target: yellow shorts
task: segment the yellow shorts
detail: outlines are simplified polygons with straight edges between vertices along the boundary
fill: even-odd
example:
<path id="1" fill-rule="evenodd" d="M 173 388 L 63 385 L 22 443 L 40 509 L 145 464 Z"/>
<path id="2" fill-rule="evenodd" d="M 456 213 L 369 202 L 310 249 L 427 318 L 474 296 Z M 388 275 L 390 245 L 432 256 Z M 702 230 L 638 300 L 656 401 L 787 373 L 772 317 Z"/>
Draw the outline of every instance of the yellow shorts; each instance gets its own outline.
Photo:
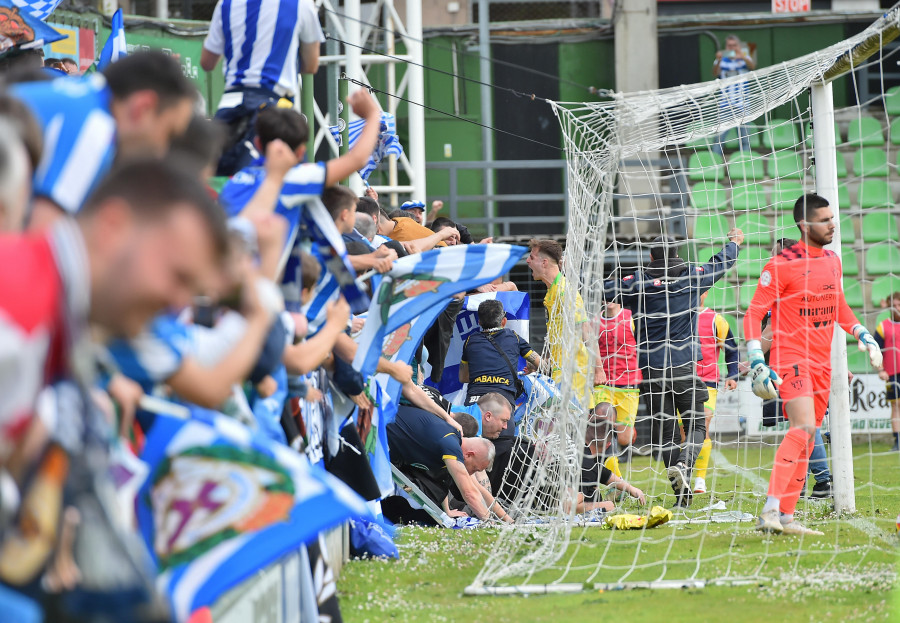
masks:
<path id="1" fill-rule="evenodd" d="M 708 400 L 704 404 L 705 408 L 710 410 L 714 415 L 716 407 L 717 401 L 717 395 L 718 391 L 717 388 L 707 387 L 708 395 Z M 684 426 L 679 412 L 678 419 L 677 417 L 679 426 Z"/>
<path id="2" fill-rule="evenodd" d="M 611 386 L 600 385 L 593 388 L 593 401 L 596 405 L 604 402 L 612 404 L 617 411 L 616 422 L 619 424 L 630 427 L 635 425 L 636 417 L 639 406 L 639 400 L 640 390 L 637 388 L 623 388 Z"/>

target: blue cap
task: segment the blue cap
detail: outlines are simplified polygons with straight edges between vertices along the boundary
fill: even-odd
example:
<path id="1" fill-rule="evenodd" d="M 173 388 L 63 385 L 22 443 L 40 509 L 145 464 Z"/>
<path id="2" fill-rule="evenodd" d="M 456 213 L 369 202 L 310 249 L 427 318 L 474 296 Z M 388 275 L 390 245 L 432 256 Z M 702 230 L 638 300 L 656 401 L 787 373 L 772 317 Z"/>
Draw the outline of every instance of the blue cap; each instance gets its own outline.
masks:
<path id="1" fill-rule="evenodd" d="M 425 210 L 425 206 L 424 202 L 418 201 L 407 201 L 401 205 L 401 210 L 420 209 Z"/>

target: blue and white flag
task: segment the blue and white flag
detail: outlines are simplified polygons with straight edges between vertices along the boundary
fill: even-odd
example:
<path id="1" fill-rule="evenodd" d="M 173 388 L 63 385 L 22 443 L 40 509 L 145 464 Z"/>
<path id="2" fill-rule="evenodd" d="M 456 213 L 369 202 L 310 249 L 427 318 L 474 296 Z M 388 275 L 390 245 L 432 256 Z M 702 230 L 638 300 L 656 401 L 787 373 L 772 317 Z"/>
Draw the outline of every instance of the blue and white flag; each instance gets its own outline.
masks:
<path id="1" fill-rule="evenodd" d="M 396 121 L 394 115 L 382 111 L 381 116 L 381 128 L 375 149 L 364 167 L 357 172 L 363 180 L 367 180 L 379 162 L 392 155 L 398 158 L 403 154 L 403 148 L 396 133 Z M 348 139 L 350 149 L 354 146 L 365 125 L 365 120 L 357 119 L 349 122 Z M 338 146 L 342 145 L 342 125 L 328 127 Z"/>
<path id="2" fill-rule="evenodd" d="M 127 55 L 125 32 L 122 9 L 120 7 L 114 14 L 111 21 L 111 32 L 101 52 L 97 65 L 97 69 L 101 71 L 114 62 Z"/>
<path id="3" fill-rule="evenodd" d="M 311 243 L 317 246 L 318 254 L 322 257 L 329 272 L 335 279 L 340 290 L 346 299 L 353 313 L 360 313 L 366 310 L 371 302 L 356 280 L 357 275 L 350 262 L 344 241 L 331 216 L 319 197 L 306 200 L 300 208 L 293 200 L 287 177 L 280 198 L 280 204 L 286 208 L 298 207 L 294 210 L 277 210 L 288 218 L 294 238 L 289 237 L 286 243 L 286 252 L 294 246 L 296 239 L 309 239 Z M 300 227 L 293 227 L 295 221 Z"/>
<path id="4" fill-rule="evenodd" d="M 359 346 L 353 365 L 365 378 L 373 374 L 382 355 L 385 337 L 438 305 L 445 306 L 452 295 L 470 290 L 489 282 L 508 272 L 528 250 L 524 247 L 501 244 L 472 244 L 438 248 L 419 254 L 410 255 L 396 260 L 391 270 L 385 274 L 373 296 L 364 328 L 358 340 Z"/>
<path id="5" fill-rule="evenodd" d="M 468 385 L 459 382 L 459 370 L 464 345 L 470 335 L 480 330 L 477 315 L 478 306 L 485 300 L 496 299 L 502 303 L 506 314 L 507 322 L 506 327 L 514 331 L 526 341 L 529 341 L 530 307 L 530 296 L 524 292 L 493 292 L 471 295 L 465 298 L 463 308 L 456 317 L 453 333 L 444 362 L 444 370 L 439 384 L 430 380 L 430 367 L 426 365 L 425 376 L 425 383 L 436 388 L 451 404 L 464 405 Z M 521 370 L 526 364 L 520 356 L 516 369 Z"/>
<path id="6" fill-rule="evenodd" d="M 20 8 L 23 14 L 26 14 L 43 22 L 47 20 L 50 15 L 58 6 L 62 0 L 11 0 L 13 5 Z"/>
<path id="7" fill-rule="evenodd" d="M 167 595 L 177 621 L 185 621 L 196 608 L 211 605 L 223 593 L 313 538 L 320 532 L 354 516 L 372 517 L 366 503 L 350 488 L 287 446 L 276 444 L 227 417 L 197 411 L 188 420 L 158 415 L 148 436 L 142 458 L 149 465 L 150 474 L 138 494 L 138 525 L 159 571 L 158 589 Z"/>
<path id="8" fill-rule="evenodd" d="M 60 33 L 50 26 L 44 23 L 45 18 L 59 5 L 60 0 L 52 0 L 48 2 L 23 0 L 0 0 L 0 8 L 7 8 L 5 21 L 0 29 L 0 55 L 12 49 L 38 49 L 46 45 L 66 38 L 67 36 Z"/>

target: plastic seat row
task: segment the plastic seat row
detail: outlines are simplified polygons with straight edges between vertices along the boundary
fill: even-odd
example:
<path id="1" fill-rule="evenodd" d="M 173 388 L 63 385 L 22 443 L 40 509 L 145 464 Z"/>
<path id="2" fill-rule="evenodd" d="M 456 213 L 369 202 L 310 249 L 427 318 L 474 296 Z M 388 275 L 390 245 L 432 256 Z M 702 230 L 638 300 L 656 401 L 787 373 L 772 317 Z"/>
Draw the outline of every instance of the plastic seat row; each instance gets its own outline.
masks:
<path id="1" fill-rule="evenodd" d="M 769 245 L 773 240 L 784 237 L 795 238 L 798 233 L 792 213 L 786 212 L 777 216 L 773 221 L 759 214 L 751 213 L 736 217 L 734 226 L 743 230 L 747 244 Z M 894 215 L 886 212 L 873 212 L 862 216 L 860 223 L 862 241 L 867 244 L 889 241 L 900 242 L 897 221 Z M 727 218 L 717 214 L 700 214 L 694 220 L 691 237 L 696 240 L 714 244 L 720 241 L 724 244 L 731 226 Z M 845 215 L 840 218 L 841 241 L 845 244 L 852 244 L 855 240 L 855 229 L 851 217 Z"/>
<path id="2" fill-rule="evenodd" d="M 790 148 L 799 145 L 801 138 L 797 123 L 788 119 L 772 119 L 766 124 L 746 124 L 751 149 L 764 147 L 774 150 Z M 870 116 L 861 116 L 849 122 L 846 143 L 859 146 L 880 146 L 885 144 L 885 134 L 880 120 Z M 724 145 L 726 149 L 740 149 L 737 130 L 733 129 L 725 135 Z M 686 142 L 686 147 L 701 147 L 713 145 L 717 141 L 717 137 L 704 137 Z M 900 92 L 896 92 L 892 89 L 885 98 L 886 103 L 890 102 L 895 107 L 900 106 Z M 843 138 L 839 126 L 835 122 L 835 144 L 843 144 Z M 808 122 L 804 128 L 806 140 L 812 141 L 812 128 Z M 890 130 L 891 141 L 894 142 L 894 128 L 892 123 Z M 898 114 L 900 111 L 887 110 L 889 114 Z M 898 129 L 898 140 L 900 140 L 900 129 Z"/>
<path id="3" fill-rule="evenodd" d="M 721 281 L 710 289 L 706 302 L 706 306 L 719 312 L 733 312 L 738 309 L 744 311 L 748 308 L 757 287 L 757 281 L 754 277 L 738 285 Z M 886 275 L 874 279 L 871 284 L 869 308 L 878 308 L 886 297 L 893 292 L 900 291 L 900 275 Z M 855 278 L 851 277 L 843 280 L 844 295 L 849 307 L 856 309 L 863 309 L 867 307 L 863 285 Z"/>
<path id="4" fill-rule="evenodd" d="M 757 211 L 767 209 L 790 211 L 796 201 L 804 192 L 808 192 L 801 183 L 792 181 L 776 182 L 768 200 L 766 188 L 758 184 L 749 183 L 733 186 L 730 204 L 727 186 L 717 182 L 705 181 L 694 184 L 690 191 L 690 201 L 693 208 L 701 212 L 734 210 L 739 211 Z M 845 183 L 838 186 L 838 201 L 841 209 L 854 209 L 891 208 L 895 206 L 891 184 L 885 179 L 874 178 L 861 180 L 857 186 L 857 200 L 851 203 L 849 189 Z"/>

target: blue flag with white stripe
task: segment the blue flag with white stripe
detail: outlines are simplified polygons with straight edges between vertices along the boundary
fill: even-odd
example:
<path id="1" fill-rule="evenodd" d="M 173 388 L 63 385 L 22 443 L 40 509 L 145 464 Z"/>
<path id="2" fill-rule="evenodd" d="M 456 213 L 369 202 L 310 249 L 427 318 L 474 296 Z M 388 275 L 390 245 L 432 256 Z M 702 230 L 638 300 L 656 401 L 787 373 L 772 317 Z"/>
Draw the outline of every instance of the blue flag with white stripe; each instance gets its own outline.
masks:
<path id="1" fill-rule="evenodd" d="M 463 308 L 456 316 L 453 333 L 444 362 L 444 369 L 439 383 L 433 383 L 430 378 L 430 369 L 425 370 L 426 377 L 425 383 L 436 388 L 449 402 L 462 405 L 466 397 L 467 385 L 459 381 L 459 371 L 464 346 L 468 337 L 480 330 L 477 315 L 478 306 L 485 300 L 496 299 L 503 304 L 507 321 L 506 327 L 520 335 L 525 341 L 529 341 L 530 313 L 530 297 L 526 292 L 491 292 L 467 296 L 463 304 Z M 516 368 L 520 370 L 526 365 L 520 356 Z"/>
<path id="2" fill-rule="evenodd" d="M 58 6 L 62 0 L 11 0 L 11 5 L 20 8 L 23 15 L 27 15 L 43 22 L 47 20 L 50 15 Z"/>
<path id="3" fill-rule="evenodd" d="M 381 116 L 381 127 L 375 149 L 363 168 L 357 171 L 363 180 L 367 180 L 380 162 L 386 158 L 392 155 L 398 158 L 403 154 L 403 148 L 396 133 L 396 121 L 394 115 L 382 111 Z M 349 123 L 348 137 L 349 149 L 354 146 L 365 125 L 365 119 L 356 119 Z M 342 125 L 328 127 L 338 145 L 342 146 Z"/>
<path id="4" fill-rule="evenodd" d="M 151 470 L 138 495 L 137 517 L 141 533 L 158 568 L 157 588 L 169 598 L 176 620 L 185 621 L 195 609 L 214 603 L 222 594 L 312 539 L 320 532 L 352 517 L 372 517 L 364 501 L 347 486 L 287 446 L 278 444 L 226 417 L 196 409 L 187 420 L 159 414 L 147 438 L 142 458 Z"/>
<path id="5" fill-rule="evenodd" d="M 114 14 L 111 21 L 111 32 L 101 52 L 97 66 L 98 70 L 102 70 L 112 63 L 127 55 L 125 32 L 122 9 L 120 7 Z"/>
<path id="6" fill-rule="evenodd" d="M 428 311 L 433 313 L 432 322 L 440 310 L 435 313 L 433 308 L 438 305 L 446 305 L 452 295 L 470 290 L 489 282 L 508 272 L 528 250 L 524 247 L 501 244 L 473 244 L 450 246 L 408 256 L 396 260 L 391 270 L 385 274 L 372 299 L 364 328 L 359 338 L 359 346 L 353 365 L 366 377 L 374 373 L 383 351 L 385 337 Z"/>

